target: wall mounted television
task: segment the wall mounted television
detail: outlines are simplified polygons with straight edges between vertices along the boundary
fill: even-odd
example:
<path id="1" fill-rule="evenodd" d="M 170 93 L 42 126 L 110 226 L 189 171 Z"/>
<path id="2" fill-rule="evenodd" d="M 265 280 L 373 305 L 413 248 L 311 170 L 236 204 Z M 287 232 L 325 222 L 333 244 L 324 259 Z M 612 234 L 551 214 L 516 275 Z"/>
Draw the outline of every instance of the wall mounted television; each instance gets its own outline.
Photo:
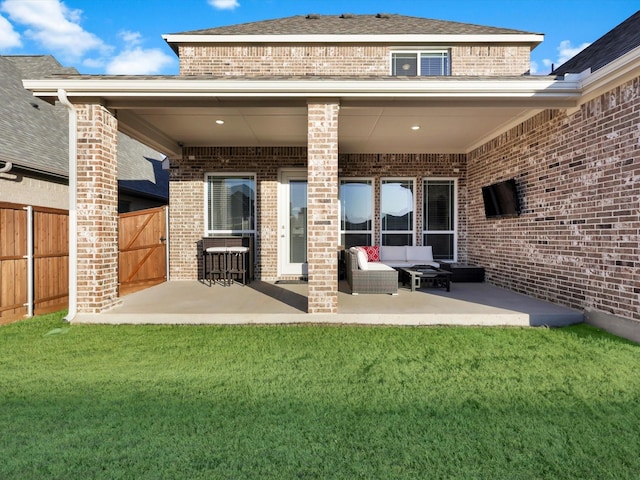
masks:
<path id="1" fill-rule="evenodd" d="M 490 218 L 516 216 L 520 214 L 520 207 L 518 197 L 517 185 L 515 179 L 511 179 L 482 187 L 482 192 L 486 218 Z"/>

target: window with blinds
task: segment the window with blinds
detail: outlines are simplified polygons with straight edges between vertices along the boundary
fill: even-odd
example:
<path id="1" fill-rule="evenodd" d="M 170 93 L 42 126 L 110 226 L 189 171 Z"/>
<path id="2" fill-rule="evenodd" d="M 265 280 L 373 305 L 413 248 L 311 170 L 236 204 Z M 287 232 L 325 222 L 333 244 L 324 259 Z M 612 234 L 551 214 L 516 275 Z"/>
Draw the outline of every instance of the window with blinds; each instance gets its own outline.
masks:
<path id="1" fill-rule="evenodd" d="M 457 215 L 456 208 L 456 195 L 457 185 L 455 179 L 425 179 L 423 185 L 423 244 L 432 246 L 434 259 L 445 260 L 456 260 L 457 229 L 456 220 Z"/>
<path id="2" fill-rule="evenodd" d="M 255 233 L 255 197 L 255 176 L 243 174 L 234 175 L 224 174 L 207 174 L 205 182 L 206 222 L 206 235 L 242 235 Z"/>
<path id="3" fill-rule="evenodd" d="M 450 75 L 449 51 L 445 50 L 436 50 L 438 51 L 406 52 L 392 52 L 391 56 L 392 76 L 446 76 Z"/>

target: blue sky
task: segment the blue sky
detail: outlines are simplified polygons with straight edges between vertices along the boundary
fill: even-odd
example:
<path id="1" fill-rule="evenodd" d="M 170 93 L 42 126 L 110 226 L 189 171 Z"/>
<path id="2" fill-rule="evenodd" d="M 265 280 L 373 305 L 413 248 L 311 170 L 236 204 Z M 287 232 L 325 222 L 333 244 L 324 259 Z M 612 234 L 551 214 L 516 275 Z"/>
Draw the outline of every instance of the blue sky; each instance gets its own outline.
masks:
<path id="1" fill-rule="evenodd" d="M 349 0 L 0 0 L 0 55 L 53 54 L 63 65 L 76 67 L 81 73 L 100 74 L 177 74 L 178 59 L 160 36 L 166 34 L 310 13 L 330 14 L 351 13 L 362 14 L 391 13 L 516 29 L 545 34 L 545 41 L 532 52 L 532 73 L 548 74 L 552 64 L 559 65 L 640 9 L 640 0 Z"/>

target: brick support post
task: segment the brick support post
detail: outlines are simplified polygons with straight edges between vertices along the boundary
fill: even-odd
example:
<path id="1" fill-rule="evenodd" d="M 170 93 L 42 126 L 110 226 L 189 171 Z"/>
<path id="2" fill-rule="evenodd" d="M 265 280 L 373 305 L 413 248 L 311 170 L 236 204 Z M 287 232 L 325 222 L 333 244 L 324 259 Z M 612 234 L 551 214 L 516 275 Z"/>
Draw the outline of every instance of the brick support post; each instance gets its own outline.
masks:
<path id="1" fill-rule="evenodd" d="M 77 207 L 78 239 L 78 261 L 77 265 L 78 291 L 77 307 L 79 313 L 99 313 L 119 303 L 118 294 L 118 198 L 117 167 L 117 119 L 102 105 L 88 104 L 76 106 L 77 114 Z"/>
<path id="2" fill-rule="evenodd" d="M 312 314 L 319 313 L 337 313 L 337 295 L 338 287 L 337 254 L 339 225 L 338 196 L 338 117 L 339 105 L 337 101 L 308 101 L 308 196 L 307 200 L 308 216 L 308 312 Z"/>

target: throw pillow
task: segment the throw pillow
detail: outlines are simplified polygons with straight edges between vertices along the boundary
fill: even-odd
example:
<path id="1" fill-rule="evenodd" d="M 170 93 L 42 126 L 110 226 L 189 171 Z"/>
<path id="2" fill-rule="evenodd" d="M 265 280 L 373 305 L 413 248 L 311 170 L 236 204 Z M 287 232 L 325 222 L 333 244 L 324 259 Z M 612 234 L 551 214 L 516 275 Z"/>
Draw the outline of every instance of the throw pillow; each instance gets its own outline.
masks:
<path id="1" fill-rule="evenodd" d="M 380 262 L 379 246 L 364 246 L 363 248 L 367 255 L 367 260 L 370 262 Z"/>

